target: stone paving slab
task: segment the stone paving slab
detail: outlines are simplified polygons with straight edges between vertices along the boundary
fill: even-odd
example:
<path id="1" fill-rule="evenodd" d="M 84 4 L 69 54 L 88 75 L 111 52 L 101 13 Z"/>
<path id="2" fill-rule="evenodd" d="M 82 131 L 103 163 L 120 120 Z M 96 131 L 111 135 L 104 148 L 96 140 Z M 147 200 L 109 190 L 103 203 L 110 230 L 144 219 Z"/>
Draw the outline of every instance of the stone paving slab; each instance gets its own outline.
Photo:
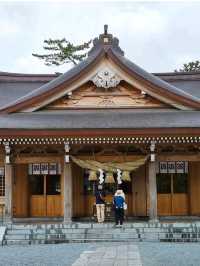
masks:
<path id="1" fill-rule="evenodd" d="M 97 250 L 91 251 L 84 251 L 80 256 L 72 265 L 73 266 L 104 266 L 142 266 L 139 250 L 137 246 L 137 245 L 130 244 L 127 244 L 123 245 L 116 246 L 102 247 L 95 249 Z"/>
<path id="2" fill-rule="evenodd" d="M 143 242 L 126 244 L 128 243 L 111 243 L 105 242 L 103 243 L 94 243 L 72 244 L 32 245 L 6 246 L 0 247 L 0 266 L 70 266 L 86 251 L 86 253 L 91 259 L 89 263 L 86 256 L 85 262 L 78 265 L 79 266 L 100 266 L 99 259 L 105 254 L 109 247 L 111 248 L 119 246 L 128 245 L 127 250 L 127 254 L 128 262 L 120 258 L 112 265 L 117 266 L 141 266 L 141 262 L 137 258 L 138 255 L 131 253 L 139 253 L 140 257 L 139 257 L 142 262 L 142 266 L 200 266 L 200 243 L 169 243 Z M 117 248 L 115 248 L 115 249 L 117 253 Z M 97 256 L 95 257 L 95 251 Z"/>

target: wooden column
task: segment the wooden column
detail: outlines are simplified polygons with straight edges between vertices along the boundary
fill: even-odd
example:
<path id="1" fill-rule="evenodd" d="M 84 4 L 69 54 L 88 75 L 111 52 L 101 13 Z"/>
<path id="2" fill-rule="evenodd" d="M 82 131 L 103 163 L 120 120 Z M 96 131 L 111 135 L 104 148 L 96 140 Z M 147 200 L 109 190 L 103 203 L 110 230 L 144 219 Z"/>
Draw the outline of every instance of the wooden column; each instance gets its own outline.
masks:
<path id="1" fill-rule="evenodd" d="M 5 164 L 5 212 L 6 220 L 11 220 L 12 218 L 12 193 L 13 175 L 13 165 L 11 164 Z"/>
<path id="2" fill-rule="evenodd" d="M 65 161 L 64 164 L 64 222 L 71 222 L 72 218 L 72 209 L 73 205 L 72 200 L 72 167 L 71 162 L 66 163 Z"/>
<path id="3" fill-rule="evenodd" d="M 151 161 L 150 160 L 148 169 L 149 183 L 149 216 L 150 220 L 155 221 L 157 220 L 157 193 L 156 176 L 156 163 Z"/>

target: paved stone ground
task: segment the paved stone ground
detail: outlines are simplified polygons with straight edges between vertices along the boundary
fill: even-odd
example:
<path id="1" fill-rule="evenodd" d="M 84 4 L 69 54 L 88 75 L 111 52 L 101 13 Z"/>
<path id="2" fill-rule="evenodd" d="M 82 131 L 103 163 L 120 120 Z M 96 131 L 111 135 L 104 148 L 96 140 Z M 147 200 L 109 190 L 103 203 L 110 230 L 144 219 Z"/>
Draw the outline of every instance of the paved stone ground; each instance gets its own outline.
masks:
<path id="1" fill-rule="evenodd" d="M 78 266 L 85 266 L 84 261 L 90 257 L 92 263 L 86 266 L 99 266 L 101 265 L 126 266 L 130 265 L 135 266 L 200 266 L 200 244 L 190 243 L 159 243 L 132 243 L 128 244 L 122 243 L 102 243 L 68 244 L 46 245 L 16 246 L 6 246 L 0 247 L 0 266 L 25 266 L 29 265 L 34 266 L 70 266 L 78 264 L 82 257 L 82 263 Z M 97 264 L 98 259 L 100 259 L 100 263 Z"/>
<path id="2" fill-rule="evenodd" d="M 138 246 L 136 245 L 131 244 L 131 245 L 124 244 L 122 245 L 114 246 L 100 247 L 93 251 L 86 251 L 82 253 L 79 259 L 75 261 L 72 266 L 124 266 L 132 266 L 130 265 L 138 266 L 142 266 L 140 255 L 138 248 Z"/>

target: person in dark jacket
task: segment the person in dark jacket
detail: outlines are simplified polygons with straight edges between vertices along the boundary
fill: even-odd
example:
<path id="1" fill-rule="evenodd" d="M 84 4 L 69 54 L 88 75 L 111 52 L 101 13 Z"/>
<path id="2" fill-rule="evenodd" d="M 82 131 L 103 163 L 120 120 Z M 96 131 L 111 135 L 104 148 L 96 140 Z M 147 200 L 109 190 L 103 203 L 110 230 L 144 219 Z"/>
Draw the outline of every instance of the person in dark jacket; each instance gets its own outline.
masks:
<path id="1" fill-rule="evenodd" d="M 104 194 L 102 189 L 102 185 L 98 185 L 95 195 L 96 199 L 96 208 L 97 216 L 97 220 L 99 223 L 103 223 L 105 218 L 105 205 Z"/>
<path id="2" fill-rule="evenodd" d="M 121 225 L 119 226 L 123 225 L 124 217 L 124 209 L 125 199 L 125 195 L 122 189 L 118 189 L 115 194 L 113 200 L 114 207 L 115 213 L 115 222 L 116 226 Z"/>

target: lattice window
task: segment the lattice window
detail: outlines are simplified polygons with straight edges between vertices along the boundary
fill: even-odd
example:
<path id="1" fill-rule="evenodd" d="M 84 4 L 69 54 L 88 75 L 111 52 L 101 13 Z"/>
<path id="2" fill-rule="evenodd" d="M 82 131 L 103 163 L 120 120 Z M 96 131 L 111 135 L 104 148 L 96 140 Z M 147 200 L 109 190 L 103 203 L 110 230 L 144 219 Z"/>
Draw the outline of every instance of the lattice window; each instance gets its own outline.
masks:
<path id="1" fill-rule="evenodd" d="M 0 167 L 0 196 L 5 196 L 5 181 L 4 168 Z"/>

